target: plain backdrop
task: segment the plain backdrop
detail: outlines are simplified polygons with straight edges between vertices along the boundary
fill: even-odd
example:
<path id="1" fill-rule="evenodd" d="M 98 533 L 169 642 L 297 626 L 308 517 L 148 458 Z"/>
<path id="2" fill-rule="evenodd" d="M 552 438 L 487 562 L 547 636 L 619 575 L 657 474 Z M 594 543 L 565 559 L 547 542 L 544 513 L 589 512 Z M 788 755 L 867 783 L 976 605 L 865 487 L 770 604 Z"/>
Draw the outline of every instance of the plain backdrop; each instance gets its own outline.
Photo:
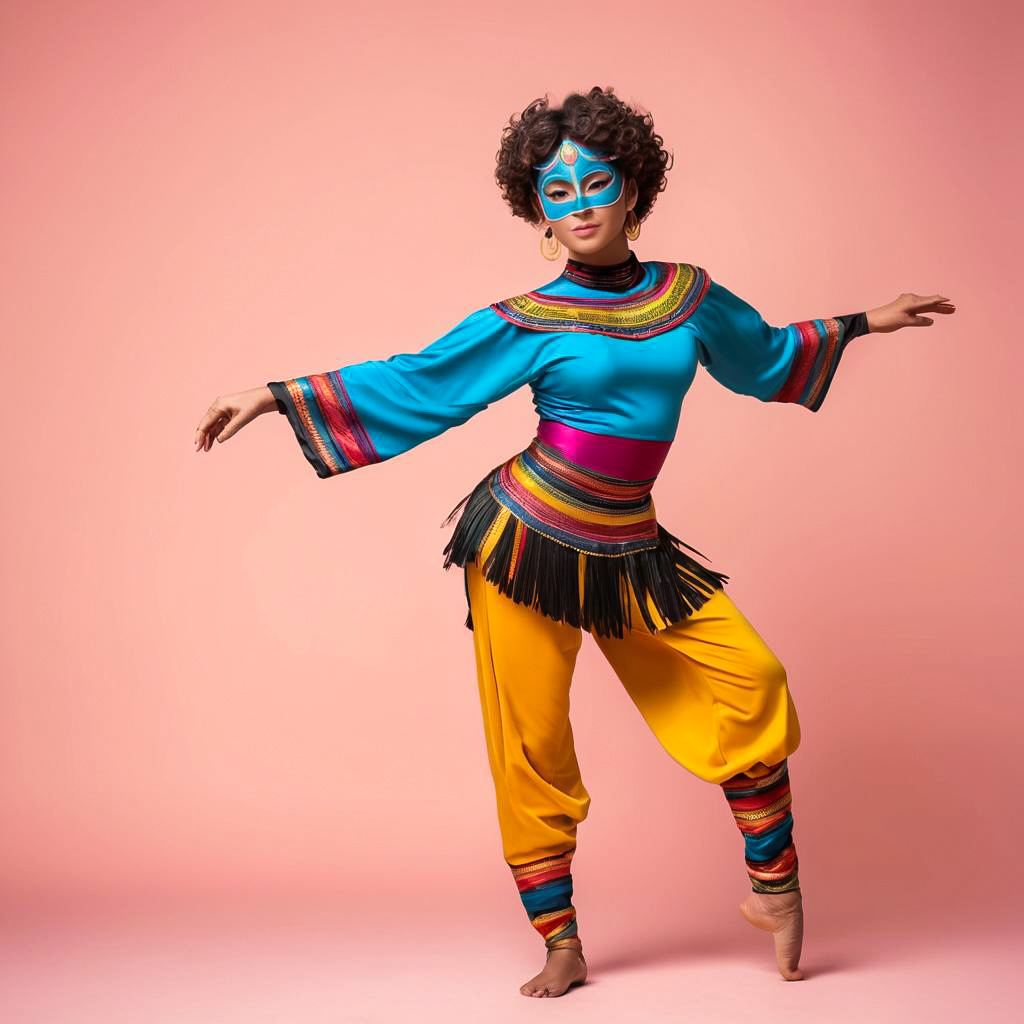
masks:
<path id="1" fill-rule="evenodd" d="M 0 794 L 2 903 L 14 931 L 44 919 L 111 920 L 164 910 L 324 915 L 357 933 L 391 920 L 426 947 L 486 932 L 491 950 L 538 951 L 501 854 L 460 573 L 441 571 L 444 516 L 490 467 L 529 444 L 536 420 L 527 388 L 397 459 L 321 481 L 304 460 L 284 416 L 266 415 L 208 454 L 193 452 L 193 430 L 216 395 L 425 346 L 473 310 L 557 277 L 531 227 L 509 215 L 492 175 L 503 124 L 535 98 L 606 85 L 652 116 L 675 164 L 634 249 L 639 258 L 695 262 L 778 324 L 872 308 L 906 291 L 951 296 L 959 312 L 928 327 L 855 340 L 820 412 L 733 395 L 699 369 L 654 496 L 661 521 L 731 576 L 730 594 L 787 666 L 804 734 L 791 766 L 801 878 L 821 934 L 974 934 L 1009 934 L 1019 914 L 1021 635 L 1019 250 L 1021 146 L 1013 97 L 1021 24 L 1015 5 L 994 3 L 466 4 L 215 3 L 4 3 L 2 10 L 2 332 L 5 379 Z M 720 791 L 689 775 L 660 749 L 590 639 L 574 677 L 573 716 L 579 760 L 594 802 L 574 862 L 581 929 L 612 951 L 728 915 L 747 889 L 740 839 Z"/>

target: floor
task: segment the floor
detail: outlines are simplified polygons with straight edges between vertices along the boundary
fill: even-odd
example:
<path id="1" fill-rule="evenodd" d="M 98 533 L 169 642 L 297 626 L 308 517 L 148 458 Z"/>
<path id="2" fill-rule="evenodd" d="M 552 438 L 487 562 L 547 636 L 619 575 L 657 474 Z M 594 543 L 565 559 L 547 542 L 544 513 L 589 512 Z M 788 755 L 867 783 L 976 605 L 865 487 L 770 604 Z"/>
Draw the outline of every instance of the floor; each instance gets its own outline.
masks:
<path id="1" fill-rule="evenodd" d="M 887 924 L 880 935 L 823 924 L 807 932 L 803 962 L 805 981 L 787 983 L 775 974 L 769 938 L 737 918 L 709 930 L 692 921 L 675 936 L 644 934 L 641 922 L 603 934 L 592 928 L 586 939 L 591 979 L 559 999 L 526 999 L 517 988 L 540 967 L 543 958 L 531 933 L 490 928 L 468 909 L 462 917 L 418 917 L 412 906 L 407 914 L 377 919 L 367 912 L 253 916 L 166 910 L 153 914 L 45 914 L 8 921 L 0 938 L 0 1003 L 4 1024 L 260 1024 L 379 1024 L 397 1022 L 507 1022 L 544 1019 L 596 1022 L 814 1022 L 820 1024 L 907 1022 L 999 1022 L 1017 1019 L 1020 933 L 968 925 L 956 934 L 931 922 L 909 921 L 904 929 Z"/>

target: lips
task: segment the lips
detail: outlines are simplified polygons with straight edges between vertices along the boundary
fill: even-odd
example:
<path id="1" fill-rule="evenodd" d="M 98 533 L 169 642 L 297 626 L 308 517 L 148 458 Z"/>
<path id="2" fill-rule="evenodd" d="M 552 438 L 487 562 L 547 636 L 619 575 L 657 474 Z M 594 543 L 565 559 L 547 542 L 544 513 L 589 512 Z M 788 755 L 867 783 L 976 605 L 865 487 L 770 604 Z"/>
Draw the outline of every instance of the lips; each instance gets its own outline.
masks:
<path id="1" fill-rule="evenodd" d="M 598 225 L 594 224 L 590 225 L 584 226 L 572 229 L 574 233 L 579 233 L 584 234 L 588 233 L 597 229 Z"/>

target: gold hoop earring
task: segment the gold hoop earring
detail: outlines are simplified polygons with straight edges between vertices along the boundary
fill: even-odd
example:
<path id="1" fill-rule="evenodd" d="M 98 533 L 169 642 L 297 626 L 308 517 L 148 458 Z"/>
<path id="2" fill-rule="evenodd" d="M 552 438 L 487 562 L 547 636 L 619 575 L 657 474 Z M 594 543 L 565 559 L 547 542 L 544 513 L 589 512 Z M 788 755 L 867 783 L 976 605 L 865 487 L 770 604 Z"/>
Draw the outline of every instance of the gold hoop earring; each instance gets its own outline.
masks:
<path id="1" fill-rule="evenodd" d="M 636 240 L 640 234 L 640 223 L 633 210 L 629 210 L 625 222 L 625 234 L 628 239 L 632 241 Z"/>
<path id="2" fill-rule="evenodd" d="M 553 261 L 559 258 L 561 247 L 561 243 L 557 238 L 553 238 L 553 233 L 552 229 L 549 225 L 546 231 L 541 234 L 540 246 L 542 254 L 546 259 Z"/>

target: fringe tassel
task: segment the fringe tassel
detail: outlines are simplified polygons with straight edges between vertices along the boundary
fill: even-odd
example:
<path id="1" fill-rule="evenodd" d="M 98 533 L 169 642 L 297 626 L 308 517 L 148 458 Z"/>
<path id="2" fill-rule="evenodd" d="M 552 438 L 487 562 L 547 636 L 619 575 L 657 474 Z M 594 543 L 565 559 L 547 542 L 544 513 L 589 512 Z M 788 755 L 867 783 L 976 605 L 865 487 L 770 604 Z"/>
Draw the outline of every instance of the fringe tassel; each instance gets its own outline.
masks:
<path id="1" fill-rule="evenodd" d="M 550 618 L 593 631 L 602 636 L 623 637 L 625 629 L 632 628 L 631 588 L 636 597 L 644 622 L 651 633 L 658 629 L 646 603 L 648 596 L 663 622 L 671 624 L 700 608 L 711 595 L 728 581 L 729 576 L 702 565 L 681 549 L 686 548 L 703 558 L 707 557 L 658 524 L 657 546 L 621 555 L 594 555 L 570 547 L 539 533 L 511 513 L 481 569 L 485 578 L 517 603 L 536 609 Z M 464 569 L 468 562 L 475 561 L 503 506 L 488 489 L 494 470 L 449 512 L 442 526 L 447 525 L 464 505 L 464 510 L 444 550 L 446 571 L 453 563 Z M 517 525 L 522 529 L 522 545 L 513 573 L 511 564 L 516 553 Z M 579 586 L 579 558 L 584 558 L 584 583 L 582 601 Z M 473 629 L 471 609 L 464 625 Z M 466 580 L 467 606 L 470 599 Z"/>

